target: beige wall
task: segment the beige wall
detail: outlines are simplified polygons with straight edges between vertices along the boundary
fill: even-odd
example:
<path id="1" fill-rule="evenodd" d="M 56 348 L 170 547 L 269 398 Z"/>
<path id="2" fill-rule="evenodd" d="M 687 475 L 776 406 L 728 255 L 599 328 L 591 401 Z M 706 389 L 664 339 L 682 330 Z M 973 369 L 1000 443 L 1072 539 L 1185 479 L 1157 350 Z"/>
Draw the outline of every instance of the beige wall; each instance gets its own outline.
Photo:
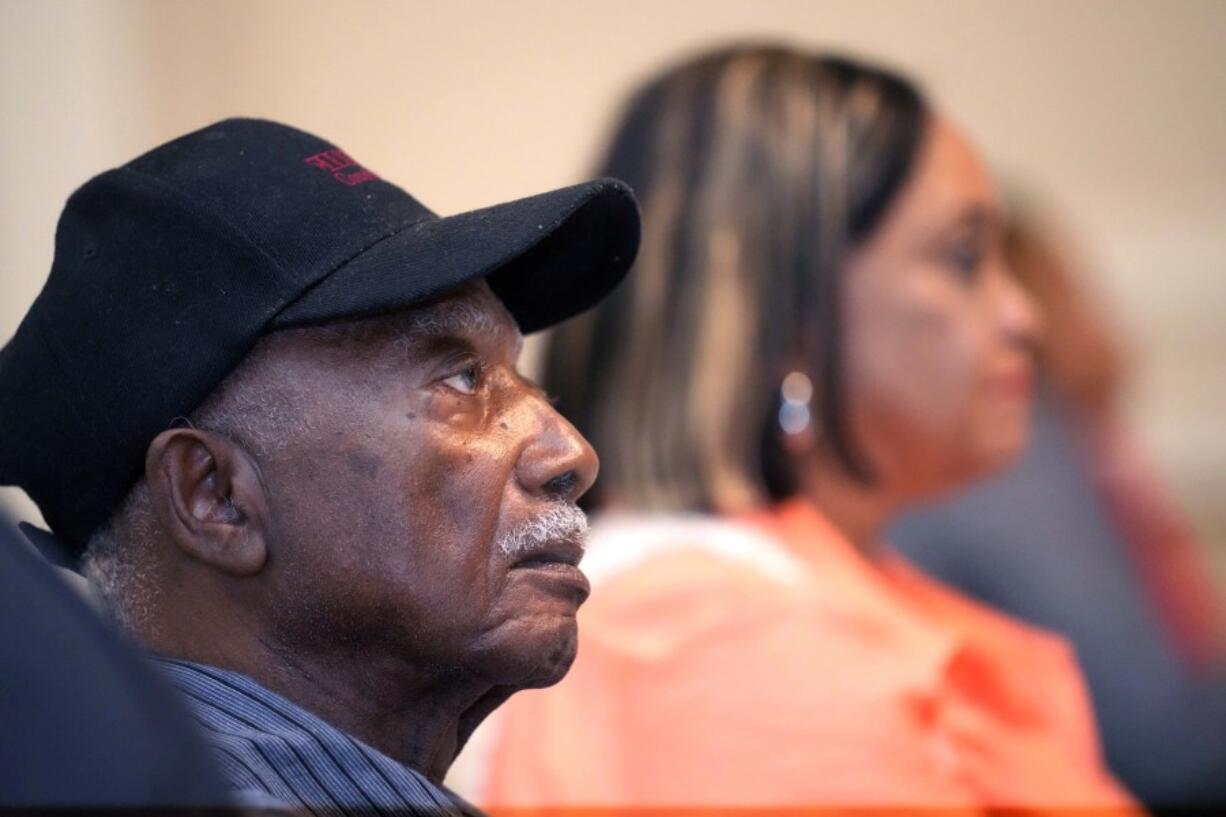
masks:
<path id="1" fill-rule="evenodd" d="M 442 212 L 452 212 L 570 182 L 585 174 L 616 103 L 637 79 L 687 50 L 737 37 L 779 37 L 880 58 L 919 75 L 942 105 L 965 123 L 1000 169 L 1058 207 L 1093 259 L 1110 298 L 1134 333 L 1143 369 L 1130 404 L 1161 465 L 1204 530 L 1226 540 L 1226 430 L 1226 269 L 1226 2 L 933 1 L 579 2 L 47 2 L 0 0 L 0 341 L 10 336 L 49 269 L 54 221 L 65 197 L 88 176 L 175 135 L 229 114 L 261 115 L 317 130 Z"/>

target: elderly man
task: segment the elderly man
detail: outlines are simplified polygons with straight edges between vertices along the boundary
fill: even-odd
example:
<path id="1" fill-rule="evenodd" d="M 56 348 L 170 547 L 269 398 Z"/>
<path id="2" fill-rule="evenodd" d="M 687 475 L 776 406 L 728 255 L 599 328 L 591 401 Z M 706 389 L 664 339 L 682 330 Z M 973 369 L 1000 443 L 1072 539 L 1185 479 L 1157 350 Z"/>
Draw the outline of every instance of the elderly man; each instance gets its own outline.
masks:
<path id="1" fill-rule="evenodd" d="M 522 336 L 593 305 L 623 277 L 638 246 L 638 212 L 627 187 L 602 180 L 443 219 L 327 142 L 273 122 L 230 119 L 176 140 L 90 181 L 70 198 L 61 217 L 50 279 L 0 357 L 0 482 L 22 486 L 130 632 L 152 652 L 189 699 L 231 783 L 253 803 L 455 812 L 465 807 L 440 781 L 474 726 L 516 690 L 553 684 L 565 674 L 576 652 L 576 612 L 589 590 L 579 569 L 585 523 L 574 503 L 594 479 L 598 461 L 588 444 L 515 369 Z"/>

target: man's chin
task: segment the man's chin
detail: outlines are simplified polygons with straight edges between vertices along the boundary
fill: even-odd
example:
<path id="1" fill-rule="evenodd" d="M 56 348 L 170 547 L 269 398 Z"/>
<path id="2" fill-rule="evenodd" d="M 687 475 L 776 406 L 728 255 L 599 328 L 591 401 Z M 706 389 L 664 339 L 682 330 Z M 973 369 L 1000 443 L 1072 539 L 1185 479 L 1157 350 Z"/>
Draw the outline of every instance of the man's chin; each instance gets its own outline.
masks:
<path id="1" fill-rule="evenodd" d="M 577 628 L 572 624 L 568 631 L 562 634 L 540 654 L 540 658 L 526 676 L 523 684 L 524 688 L 541 688 L 551 686 L 562 680 L 570 669 L 577 655 L 578 645 Z"/>
<path id="2" fill-rule="evenodd" d="M 538 667 L 536 672 L 529 676 L 523 685 L 523 689 L 536 689 L 550 687 L 560 682 L 569 671 L 574 661 L 575 653 L 571 652 L 566 659 L 544 666 Z"/>
<path id="3" fill-rule="evenodd" d="M 568 672 L 576 657 L 578 646 L 578 629 L 574 618 L 565 618 L 554 623 L 548 628 L 536 628 L 527 636 L 504 646 L 496 677 L 498 683 L 523 689 L 540 688 L 551 686 L 559 682 Z"/>

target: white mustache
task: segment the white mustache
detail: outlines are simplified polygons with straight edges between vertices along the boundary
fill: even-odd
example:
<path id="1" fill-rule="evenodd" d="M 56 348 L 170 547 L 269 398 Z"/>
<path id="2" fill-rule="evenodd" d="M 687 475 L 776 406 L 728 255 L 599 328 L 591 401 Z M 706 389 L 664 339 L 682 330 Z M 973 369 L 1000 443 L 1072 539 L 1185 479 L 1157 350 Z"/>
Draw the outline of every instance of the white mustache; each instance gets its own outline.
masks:
<path id="1" fill-rule="evenodd" d="M 585 547 L 588 529 L 588 522 L 585 513 L 576 506 L 568 504 L 559 504 L 536 517 L 508 531 L 498 538 L 497 545 L 505 555 L 511 557 L 545 547 L 549 542 L 570 541 Z"/>

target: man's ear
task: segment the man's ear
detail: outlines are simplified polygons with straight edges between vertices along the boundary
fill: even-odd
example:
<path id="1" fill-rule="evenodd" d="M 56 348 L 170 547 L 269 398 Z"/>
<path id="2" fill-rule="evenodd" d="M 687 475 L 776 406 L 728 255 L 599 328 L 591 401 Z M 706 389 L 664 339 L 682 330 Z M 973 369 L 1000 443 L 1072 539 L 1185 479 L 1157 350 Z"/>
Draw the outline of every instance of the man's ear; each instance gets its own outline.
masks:
<path id="1" fill-rule="evenodd" d="M 267 559 L 266 500 L 256 463 L 241 446 L 219 434 L 189 427 L 168 429 L 159 434 L 147 449 L 145 473 L 153 498 L 155 513 L 171 540 L 188 556 L 232 575 L 253 575 L 262 568 Z"/>

